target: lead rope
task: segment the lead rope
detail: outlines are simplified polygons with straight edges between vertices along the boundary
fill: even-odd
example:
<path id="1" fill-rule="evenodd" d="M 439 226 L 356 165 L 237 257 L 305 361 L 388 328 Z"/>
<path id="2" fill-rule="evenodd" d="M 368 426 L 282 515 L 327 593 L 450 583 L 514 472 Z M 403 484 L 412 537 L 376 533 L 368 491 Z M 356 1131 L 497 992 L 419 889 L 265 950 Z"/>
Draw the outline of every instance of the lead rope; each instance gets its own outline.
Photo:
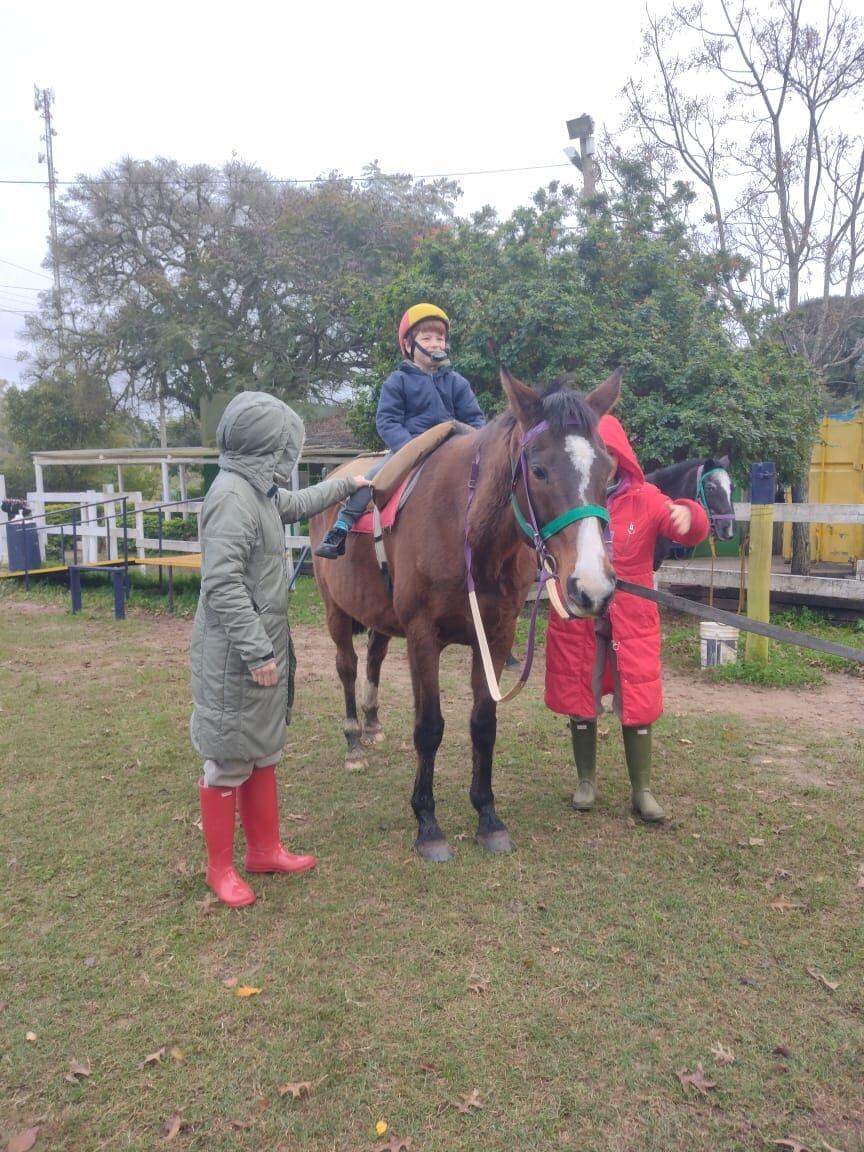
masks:
<path id="1" fill-rule="evenodd" d="M 480 458 L 478 445 L 473 460 L 468 483 L 469 493 L 466 508 L 464 551 L 467 575 L 468 597 L 488 689 L 493 700 L 497 703 L 508 701 L 520 693 L 529 677 L 533 661 L 536 632 L 536 621 L 543 587 L 550 575 L 543 569 L 538 569 L 537 591 L 529 625 L 528 648 L 522 670 L 516 684 L 506 693 L 502 694 L 499 688 L 479 606 L 472 571 L 472 555 L 468 537 L 469 512 L 476 492 Z"/>

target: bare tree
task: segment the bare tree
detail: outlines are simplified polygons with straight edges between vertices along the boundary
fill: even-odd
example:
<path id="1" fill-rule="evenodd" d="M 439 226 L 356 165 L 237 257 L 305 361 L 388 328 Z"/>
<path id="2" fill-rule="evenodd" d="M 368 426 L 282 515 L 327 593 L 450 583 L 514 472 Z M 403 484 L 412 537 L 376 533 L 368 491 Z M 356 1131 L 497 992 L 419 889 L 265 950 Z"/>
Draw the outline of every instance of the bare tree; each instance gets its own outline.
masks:
<path id="1" fill-rule="evenodd" d="M 707 210 L 703 221 L 726 263 L 724 300 L 747 338 L 754 339 L 768 316 L 783 312 L 782 333 L 789 351 L 803 356 L 821 372 L 861 358 L 860 341 L 850 343 L 846 333 L 862 313 L 864 174 L 864 135 L 848 126 L 864 123 L 864 35 L 860 21 L 837 0 L 772 0 L 767 9 L 739 0 L 701 0 L 692 6 L 674 5 L 667 16 L 649 17 L 643 43 L 644 76 L 632 78 L 625 90 L 629 106 L 628 127 L 637 133 L 641 154 L 678 165 L 701 190 Z M 808 570 L 806 531 L 796 534 L 793 570 Z M 802 484 L 794 486 L 806 493 L 806 463 L 802 460 Z"/>

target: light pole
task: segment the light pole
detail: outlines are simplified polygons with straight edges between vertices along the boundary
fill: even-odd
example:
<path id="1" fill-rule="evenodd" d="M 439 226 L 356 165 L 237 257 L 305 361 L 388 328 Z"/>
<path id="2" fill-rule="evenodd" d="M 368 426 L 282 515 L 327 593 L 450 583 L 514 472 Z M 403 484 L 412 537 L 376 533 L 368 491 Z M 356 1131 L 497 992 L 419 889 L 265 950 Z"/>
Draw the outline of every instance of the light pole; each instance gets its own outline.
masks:
<path id="1" fill-rule="evenodd" d="M 566 121 L 569 139 L 579 141 L 579 151 L 572 145 L 565 147 L 564 151 L 571 163 L 581 171 L 583 179 L 583 198 L 589 198 L 595 194 L 596 186 L 596 168 L 594 158 L 595 149 L 594 138 L 594 121 L 589 115 L 584 114 L 579 117 Z"/>

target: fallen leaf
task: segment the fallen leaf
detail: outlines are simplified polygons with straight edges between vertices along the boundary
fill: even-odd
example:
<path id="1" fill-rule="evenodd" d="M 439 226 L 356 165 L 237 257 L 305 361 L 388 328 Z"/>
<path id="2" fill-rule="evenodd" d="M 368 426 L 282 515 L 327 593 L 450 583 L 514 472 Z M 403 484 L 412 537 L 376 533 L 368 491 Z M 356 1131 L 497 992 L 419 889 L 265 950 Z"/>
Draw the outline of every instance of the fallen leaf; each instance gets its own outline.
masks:
<path id="1" fill-rule="evenodd" d="M 434 1064 L 424 1062 L 417 1065 L 420 1070 L 429 1074 L 438 1074 L 438 1069 Z"/>
<path id="2" fill-rule="evenodd" d="M 806 970 L 807 974 L 818 983 L 819 983 L 832 992 L 836 990 L 839 986 L 839 984 L 834 982 L 830 982 L 823 974 L 814 969 L 808 967 Z"/>
<path id="3" fill-rule="evenodd" d="M 770 907 L 774 910 L 784 912 L 795 910 L 801 910 L 807 906 L 799 901 L 789 901 L 786 897 L 781 895 L 770 902 Z"/>
<path id="4" fill-rule="evenodd" d="M 705 1078 L 704 1072 L 701 1063 L 697 1063 L 695 1072 L 690 1072 L 682 1070 L 675 1073 L 685 1091 L 688 1086 L 692 1086 L 705 1095 L 707 1090 L 716 1088 L 716 1083 L 709 1081 Z"/>
<path id="5" fill-rule="evenodd" d="M 375 1129 L 376 1133 L 379 1137 L 384 1135 L 387 1131 L 389 1126 L 387 1122 L 383 1119 L 376 1122 Z"/>
<path id="6" fill-rule="evenodd" d="M 248 1121 L 236 1120 L 231 1120 L 229 1123 L 229 1127 L 235 1130 L 245 1130 L 252 1127 L 252 1123 Z"/>
<path id="7" fill-rule="evenodd" d="M 10 1139 L 6 1147 L 6 1152 L 27 1152 L 34 1147 L 40 1130 L 40 1126 L 32 1126 L 20 1131 Z"/>
<path id="8" fill-rule="evenodd" d="M 280 1097 L 290 1094 L 293 1099 L 308 1098 L 312 1092 L 312 1086 L 310 1082 L 298 1082 L 296 1083 L 289 1083 L 279 1088 L 278 1090 Z"/>
<path id="9" fill-rule="evenodd" d="M 776 1045 L 772 1051 L 772 1055 L 777 1055 L 787 1059 L 791 1058 L 792 1052 L 786 1045 Z"/>
<path id="10" fill-rule="evenodd" d="M 680 738 L 679 743 L 683 745 L 693 745 L 693 741 L 687 738 Z"/>
<path id="11" fill-rule="evenodd" d="M 455 1104 L 456 1109 L 461 1113 L 466 1114 L 470 1113 L 471 1109 L 482 1110 L 484 1106 L 481 1100 L 478 1089 L 474 1088 L 471 1093 L 466 1094 L 462 1094 L 460 1101 Z"/>
<path id="12" fill-rule="evenodd" d="M 792 1152 L 812 1152 L 809 1147 L 794 1137 L 772 1141 L 772 1144 L 789 1149 Z"/>
<path id="13" fill-rule="evenodd" d="M 25 1040 L 31 1043 L 36 1042 L 37 1038 L 37 1034 L 32 1031 L 28 1031 L 25 1035 Z"/>
<path id="14" fill-rule="evenodd" d="M 235 996 L 242 998 L 247 998 L 261 993 L 262 989 L 258 987 L 248 986 L 242 986 L 237 988 L 236 987 Z"/>
<path id="15" fill-rule="evenodd" d="M 73 1059 L 70 1063 L 70 1074 L 76 1078 L 88 1078 L 91 1074 L 91 1068 L 89 1062 L 86 1064 Z"/>
<path id="16" fill-rule="evenodd" d="M 711 1050 L 717 1064 L 721 1066 L 728 1066 L 734 1063 L 735 1059 L 734 1053 L 730 1049 L 726 1049 L 723 1045 L 718 1042 L 717 1046 Z"/>
<path id="17" fill-rule="evenodd" d="M 176 1046 L 173 1046 L 170 1050 L 170 1055 L 173 1060 L 178 1063 L 182 1062 L 184 1058 L 184 1054 L 183 1050 Z"/>
<path id="18" fill-rule="evenodd" d="M 469 990 L 479 995 L 486 993 L 489 988 L 489 979 L 479 978 L 480 977 L 469 980 L 468 986 Z"/>
<path id="19" fill-rule="evenodd" d="M 220 901 L 215 895 L 208 893 L 200 903 L 199 906 L 202 910 L 202 914 L 206 916 L 212 914 L 212 912 L 220 907 Z"/>
<path id="20" fill-rule="evenodd" d="M 236 987 L 239 981 L 237 977 L 230 977 L 223 980 L 222 984 L 225 988 L 230 989 Z"/>
<path id="21" fill-rule="evenodd" d="M 741 846 L 752 847 L 760 847 L 765 845 L 765 839 L 760 837 L 749 837 L 746 843 L 742 842 Z"/>
<path id="22" fill-rule="evenodd" d="M 172 1140 L 180 1133 L 182 1126 L 182 1120 L 180 1114 L 175 1114 L 165 1121 L 162 1130 L 162 1138 L 166 1141 Z"/>
<path id="23" fill-rule="evenodd" d="M 161 1064 L 162 1058 L 165 1054 L 165 1046 L 148 1055 L 137 1065 L 140 1070 L 149 1065 Z"/>

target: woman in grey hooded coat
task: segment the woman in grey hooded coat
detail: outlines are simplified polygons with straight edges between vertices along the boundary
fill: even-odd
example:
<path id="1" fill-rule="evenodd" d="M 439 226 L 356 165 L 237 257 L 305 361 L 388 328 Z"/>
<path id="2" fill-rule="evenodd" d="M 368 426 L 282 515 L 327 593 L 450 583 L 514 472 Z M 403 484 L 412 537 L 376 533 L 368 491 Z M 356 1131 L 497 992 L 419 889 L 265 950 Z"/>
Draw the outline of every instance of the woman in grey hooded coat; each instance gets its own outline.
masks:
<path id="1" fill-rule="evenodd" d="M 199 788 L 203 832 L 208 855 L 207 882 L 222 902 L 237 907 L 253 903 L 256 895 L 233 868 L 235 809 L 238 804 L 247 844 L 245 863 L 248 872 L 303 872 L 315 867 L 315 857 L 289 854 L 280 843 L 275 768 L 282 752 L 293 701 L 295 663 L 287 616 L 288 585 L 285 563 L 284 524 L 302 520 L 341 500 L 367 482 L 363 476 L 332 479 L 294 493 L 277 482 L 290 476 L 305 440 L 303 422 L 291 408 L 268 393 L 242 392 L 229 402 L 217 428 L 220 470 L 204 500 L 200 523 L 201 587 L 191 644 L 193 710 L 190 729 L 193 746 L 205 762 Z"/>

